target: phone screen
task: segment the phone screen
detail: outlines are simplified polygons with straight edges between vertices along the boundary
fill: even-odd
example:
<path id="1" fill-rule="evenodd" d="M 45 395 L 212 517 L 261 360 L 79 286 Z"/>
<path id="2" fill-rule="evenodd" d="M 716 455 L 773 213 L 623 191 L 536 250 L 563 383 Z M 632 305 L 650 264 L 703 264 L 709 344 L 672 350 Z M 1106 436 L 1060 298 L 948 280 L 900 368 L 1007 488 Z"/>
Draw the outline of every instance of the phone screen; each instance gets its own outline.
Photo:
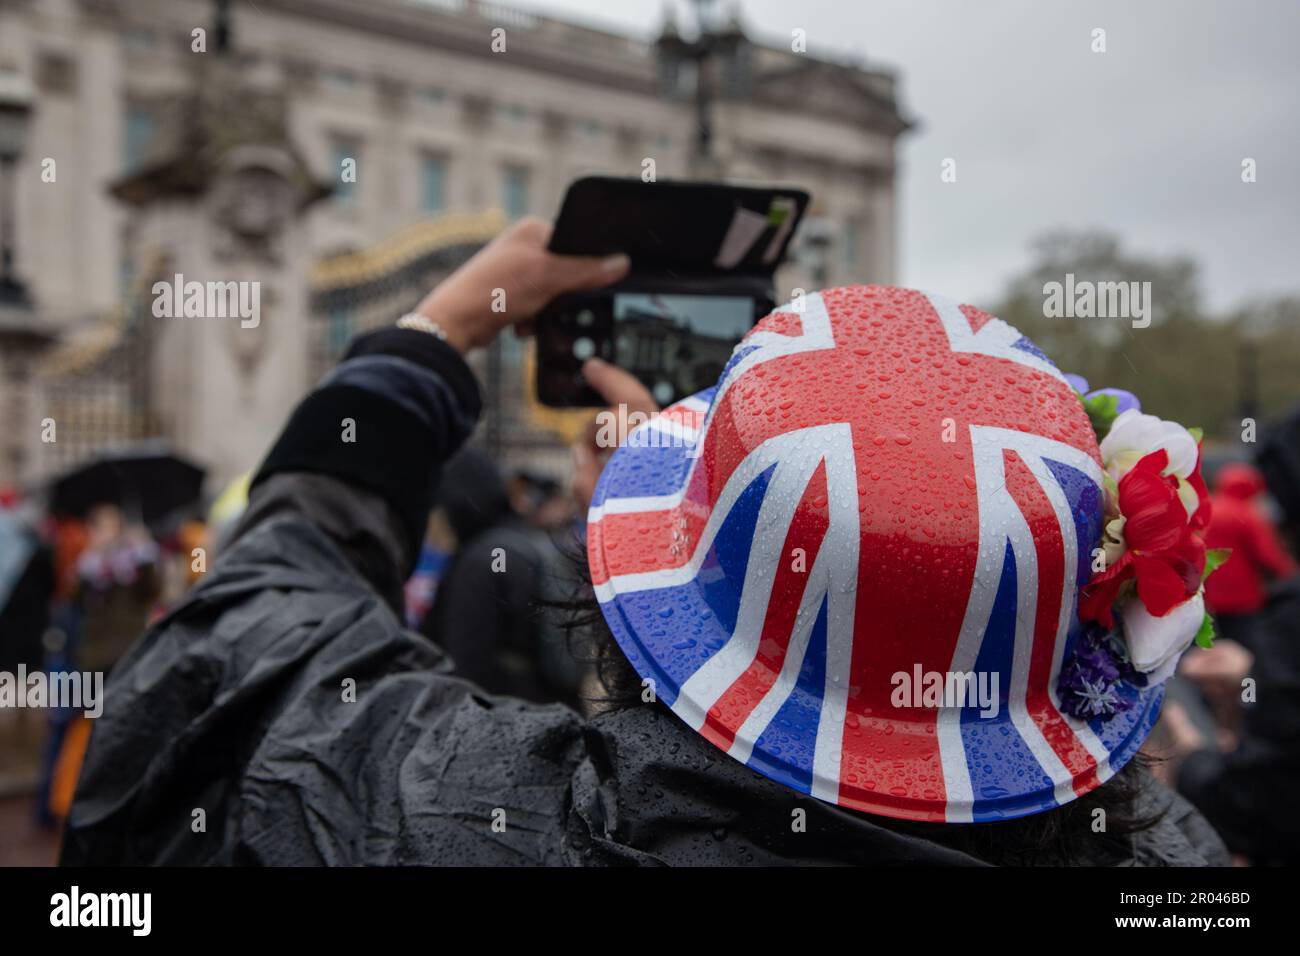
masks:
<path id="1" fill-rule="evenodd" d="M 536 392 L 541 403 L 555 408 L 600 406 L 604 401 L 581 376 L 582 362 L 596 356 L 635 374 L 662 407 L 715 384 L 737 343 L 774 304 L 773 275 L 809 202 L 807 192 L 785 187 L 757 188 L 718 183 L 655 182 L 587 176 L 570 184 L 548 245 L 552 252 L 571 255 L 603 255 L 621 251 L 632 258 L 629 275 L 612 288 L 574 292 L 558 297 L 538 315 Z"/>
<path id="2" fill-rule="evenodd" d="M 754 324 L 754 300 L 744 296 L 619 293 L 613 296 L 614 340 L 614 362 L 645 382 L 658 402 L 665 405 L 676 396 L 688 395 L 715 384 L 735 346 Z"/>

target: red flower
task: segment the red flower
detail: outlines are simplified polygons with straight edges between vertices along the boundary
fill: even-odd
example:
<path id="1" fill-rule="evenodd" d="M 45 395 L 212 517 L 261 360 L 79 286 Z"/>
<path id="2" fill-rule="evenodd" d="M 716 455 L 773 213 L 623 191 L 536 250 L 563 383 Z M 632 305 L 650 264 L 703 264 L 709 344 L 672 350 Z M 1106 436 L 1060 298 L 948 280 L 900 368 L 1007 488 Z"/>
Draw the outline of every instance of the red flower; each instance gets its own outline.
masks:
<path id="1" fill-rule="evenodd" d="M 1203 530 L 1208 526 L 1211 515 L 1211 504 L 1208 490 L 1201 472 L 1201 444 L 1198 442 L 1198 454 L 1196 466 L 1186 480 L 1196 492 L 1198 500 L 1198 507 L 1191 517 L 1189 524 L 1192 530 L 1197 531 Z"/>
<path id="2" fill-rule="evenodd" d="M 1162 448 L 1144 457 L 1120 480 L 1118 488 L 1120 513 L 1126 518 L 1123 531 L 1127 549 L 1115 564 L 1095 574 L 1082 591 L 1079 612 L 1082 620 L 1098 622 L 1109 629 L 1114 626 L 1112 607 L 1120 589 L 1128 580 L 1135 579 L 1138 596 L 1150 614 L 1159 618 L 1198 592 L 1205 563 L 1205 546 L 1193 529 L 1177 491 L 1177 478 L 1160 474 L 1168 464 L 1168 455 Z M 1193 473 L 1200 485 L 1199 467 Z"/>

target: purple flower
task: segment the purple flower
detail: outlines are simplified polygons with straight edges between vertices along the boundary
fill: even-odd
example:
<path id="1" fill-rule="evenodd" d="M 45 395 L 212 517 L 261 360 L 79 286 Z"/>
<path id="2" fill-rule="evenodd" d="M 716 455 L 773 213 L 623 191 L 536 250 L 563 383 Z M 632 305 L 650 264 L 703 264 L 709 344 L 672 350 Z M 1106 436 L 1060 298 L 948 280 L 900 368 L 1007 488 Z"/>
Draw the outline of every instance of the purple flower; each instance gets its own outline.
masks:
<path id="1" fill-rule="evenodd" d="M 1082 720 L 1111 716 L 1123 709 L 1124 701 L 1119 697 L 1114 684 L 1098 680 L 1091 680 L 1076 673 L 1075 679 L 1062 688 L 1061 708 L 1068 714 Z"/>
<path id="2" fill-rule="evenodd" d="M 1113 657 L 1106 649 L 1098 646 L 1092 646 L 1078 651 L 1075 659 L 1082 672 L 1094 678 L 1101 678 L 1108 682 L 1112 682 L 1120 678 L 1120 669 Z"/>
<path id="3" fill-rule="evenodd" d="M 1088 381 L 1082 376 L 1072 373 L 1065 373 L 1064 377 L 1069 385 L 1078 393 L 1085 398 L 1090 399 L 1098 395 L 1114 395 L 1117 400 L 1117 415 L 1131 408 L 1141 410 L 1140 402 L 1134 394 L 1126 390 L 1114 388 L 1103 388 L 1091 391 Z"/>
<path id="4" fill-rule="evenodd" d="M 1113 395 L 1117 400 L 1117 415 L 1131 409 L 1141 410 L 1139 399 L 1132 393 L 1126 390 L 1114 388 L 1103 388 L 1087 393 L 1086 398 L 1091 398 L 1098 395 Z M 1086 381 L 1083 388 L 1087 388 Z"/>
<path id="5" fill-rule="evenodd" d="M 1135 696 L 1131 687 L 1126 682 L 1132 674 L 1132 668 L 1111 635 L 1095 627 L 1088 627 L 1079 637 L 1070 660 L 1064 666 L 1058 679 L 1058 695 L 1062 711 L 1081 720 L 1109 717 L 1129 709 Z"/>

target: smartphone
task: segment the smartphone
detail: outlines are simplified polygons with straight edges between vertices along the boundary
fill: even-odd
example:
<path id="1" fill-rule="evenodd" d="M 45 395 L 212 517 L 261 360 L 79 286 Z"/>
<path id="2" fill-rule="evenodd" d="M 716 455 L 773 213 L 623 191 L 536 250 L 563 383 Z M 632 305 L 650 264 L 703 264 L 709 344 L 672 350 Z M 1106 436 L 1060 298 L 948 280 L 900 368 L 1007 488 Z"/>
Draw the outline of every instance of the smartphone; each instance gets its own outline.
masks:
<path id="1" fill-rule="evenodd" d="M 561 296 L 544 309 L 537 322 L 537 395 L 542 404 L 563 407 L 605 404 L 582 378 L 581 365 L 589 357 L 600 357 L 632 372 L 644 383 L 661 406 L 715 384 L 734 347 L 756 322 L 775 308 L 773 277 L 809 199 L 804 191 L 780 188 L 765 189 L 706 183 L 649 183 L 591 176 L 573 183 L 568 192 L 550 243 L 550 250 L 567 254 L 603 255 L 622 250 L 633 260 L 628 277 L 609 288 Z"/>
<path id="2" fill-rule="evenodd" d="M 774 307 L 770 295 L 756 295 L 745 289 L 717 292 L 667 291 L 660 284 L 639 289 L 635 284 L 602 295 L 580 294 L 558 300 L 548 320 L 538 325 L 538 396 L 547 405 L 584 406 L 604 404 L 603 399 L 586 385 L 580 367 L 587 358 L 599 357 L 633 373 L 646 385 L 657 402 L 663 407 L 716 383 L 736 343 Z"/>

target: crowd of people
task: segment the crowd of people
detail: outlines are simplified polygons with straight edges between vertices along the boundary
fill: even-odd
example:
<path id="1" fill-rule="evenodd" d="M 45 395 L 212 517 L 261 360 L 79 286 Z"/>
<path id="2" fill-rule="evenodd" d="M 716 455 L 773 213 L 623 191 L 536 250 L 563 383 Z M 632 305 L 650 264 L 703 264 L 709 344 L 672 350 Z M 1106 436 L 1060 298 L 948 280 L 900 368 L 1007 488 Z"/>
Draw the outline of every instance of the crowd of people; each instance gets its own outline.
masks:
<path id="1" fill-rule="evenodd" d="M 44 671 L 52 675 L 67 671 L 108 672 L 168 601 L 177 601 L 195 578 L 183 569 L 190 561 L 179 552 L 184 538 L 194 532 L 194 525 L 159 538 L 139 523 L 129 521 L 118 506 L 104 501 L 78 517 L 47 514 L 37 499 L 26 499 L 17 489 L 8 489 L 0 516 L 0 537 L 6 557 L 4 578 L 0 585 L 0 651 L 0 671 Z M 89 735 L 89 726 L 75 708 L 52 707 L 43 721 L 36 714 L 14 712 L 13 722 L 23 721 L 28 742 L 41 737 L 39 781 L 34 810 L 40 823 L 50 826 L 67 815 L 81 755 Z"/>
<path id="2" fill-rule="evenodd" d="M 1220 630 L 1214 645 L 1190 650 L 1167 687 L 1162 716 L 1140 759 L 1074 801 L 981 824 L 921 814 L 843 812 L 717 751 L 732 746 L 711 710 L 692 728 L 645 693 L 647 666 L 610 634 L 636 624 L 610 611 L 609 584 L 586 576 L 583 524 L 609 451 L 585 439 L 574 451 L 573 486 L 523 470 L 509 475 L 467 440 L 480 408 L 477 387 L 460 353 L 489 341 L 508 321 L 525 322 L 554 294 L 616 280 L 620 264 L 548 254 L 545 225 L 525 220 L 430 294 L 420 311 L 438 322 L 437 334 L 397 327 L 366 334 L 297 410 L 260 468 L 214 502 L 208 521 L 182 520 L 152 531 L 109 501 L 78 517 L 41 515 L 36 503 L 7 492 L 0 515 L 0 667 L 119 671 L 95 733 L 71 713 L 49 713 L 36 813 L 48 825 L 66 820 L 64 863 L 745 863 L 786 862 L 1292 864 L 1300 857 L 1300 829 L 1288 807 L 1300 764 L 1300 411 L 1270 431 L 1252 465 L 1242 455 L 1214 470 L 1206 546 L 1232 553 L 1204 591 Z M 595 360 L 584 371 L 610 404 L 652 412 L 653 400 L 633 377 Z M 696 648 L 702 619 L 674 621 L 668 604 L 643 624 L 675 656 Z M 385 438 L 362 455 L 329 441 L 344 400 L 350 415 Z M 478 288 L 508 286 L 518 310 L 508 319 L 482 309 Z M 1109 840 L 1090 840 L 1089 813 L 1101 807 L 1115 816 Z M 580 654 L 570 639 L 576 620 L 597 635 Z M 188 833 L 197 799 L 214 822 L 203 832 Z M 770 417 L 773 409 L 755 401 L 736 413 Z M 791 812 L 810 814 L 806 828 L 789 828 Z M 733 559 L 719 553 L 715 576 Z"/>
<path id="3" fill-rule="evenodd" d="M 1171 686 L 1152 750 L 1162 758 L 1159 774 L 1187 797 L 1217 830 L 1237 862 L 1256 865 L 1293 865 L 1300 862 L 1300 828 L 1289 805 L 1300 771 L 1300 584 L 1295 557 L 1300 551 L 1300 413 L 1299 408 L 1273 431 L 1260 451 L 1260 469 L 1241 461 L 1224 464 L 1213 477 L 1213 514 L 1205 535 L 1207 547 L 1230 549 L 1231 557 L 1205 582 L 1206 602 L 1219 631 L 1212 647 L 1194 649 L 1186 655 Z"/>
<path id="4" fill-rule="evenodd" d="M 450 460 L 416 565 L 404 587 L 404 621 L 449 650 L 459 672 L 492 692 L 576 706 L 584 668 L 572 653 L 558 616 L 546 610 L 569 596 L 573 578 L 572 543 L 580 528 L 575 501 L 559 480 L 524 468 L 506 474 L 485 452 L 468 446 Z M 179 604 L 220 552 L 222 539 L 247 508 L 248 475 L 243 475 L 209 502 L 196 502 L 152 528 L 111 500 L 97 503 L 78 516 L 49 511 L 38 492 L 29 496 L 11 486 L 0 491 L 0 671 L 110 673 L 141 633 Z M 55 828 L 66 818 L 92 725 L 76 708 L 51 707 L 46 714 L 12 712 L 15 761 L 25 746 L 40 761 L 32 811 L 38 826 Z M 479 573 L 500 546 L 517 565 L 510 574 Z"/>

